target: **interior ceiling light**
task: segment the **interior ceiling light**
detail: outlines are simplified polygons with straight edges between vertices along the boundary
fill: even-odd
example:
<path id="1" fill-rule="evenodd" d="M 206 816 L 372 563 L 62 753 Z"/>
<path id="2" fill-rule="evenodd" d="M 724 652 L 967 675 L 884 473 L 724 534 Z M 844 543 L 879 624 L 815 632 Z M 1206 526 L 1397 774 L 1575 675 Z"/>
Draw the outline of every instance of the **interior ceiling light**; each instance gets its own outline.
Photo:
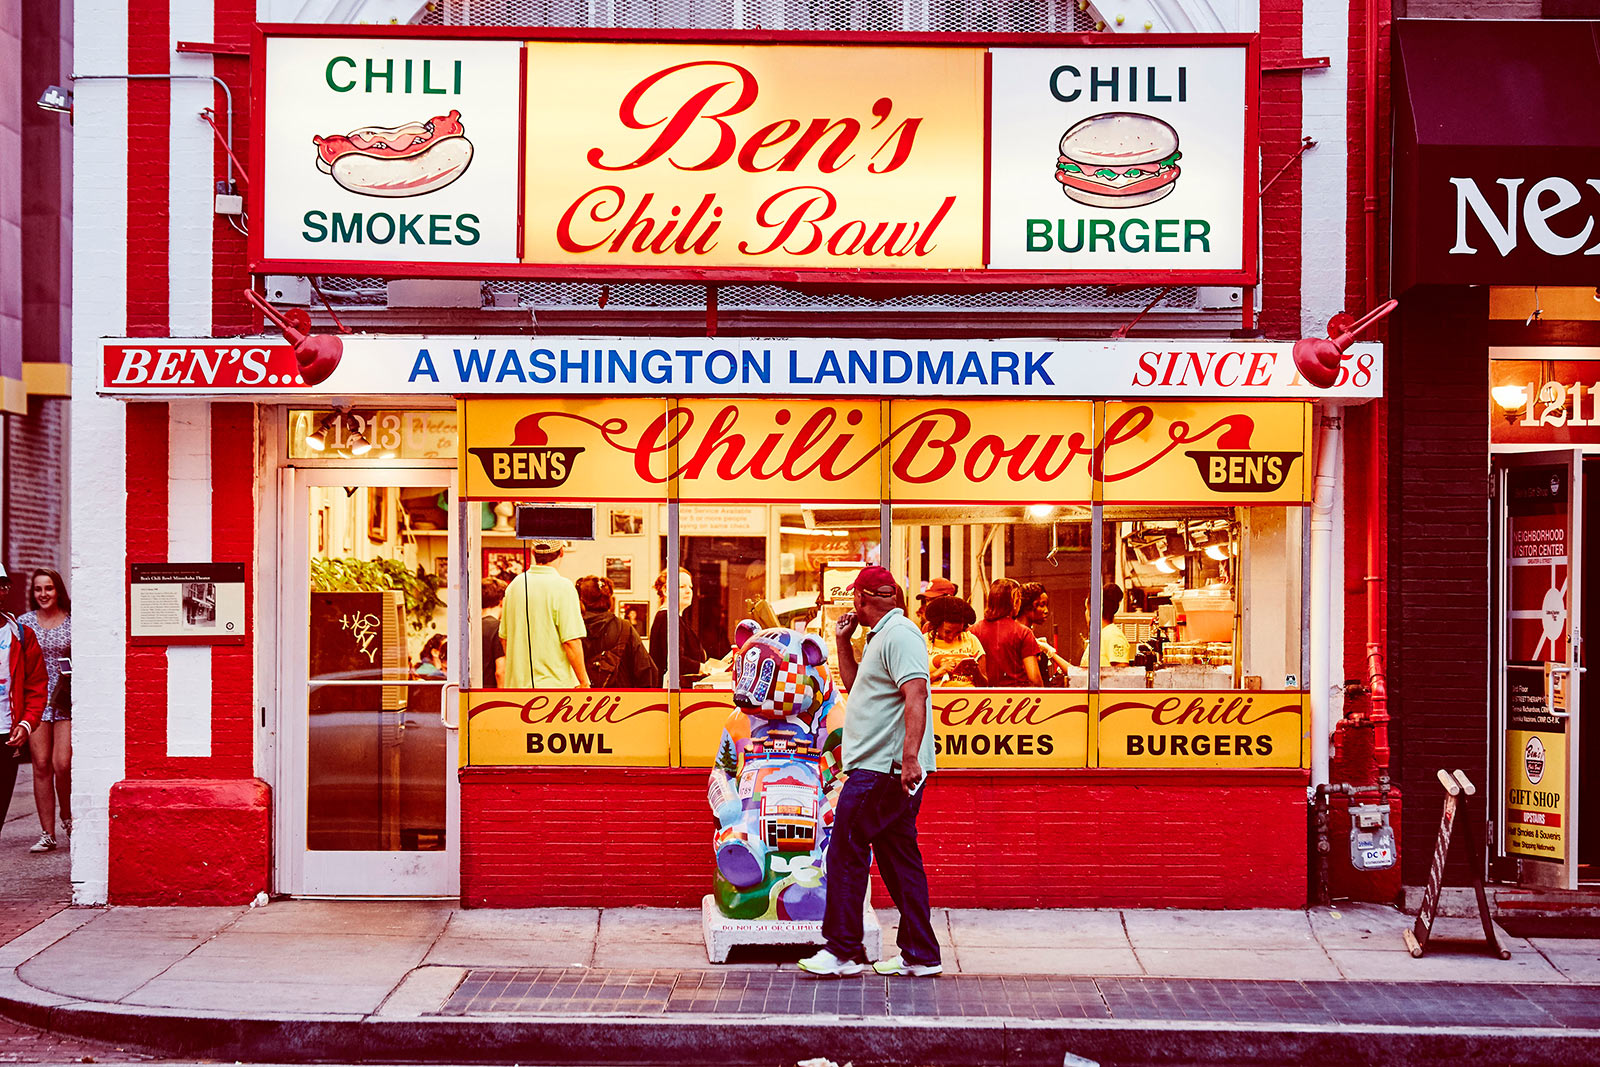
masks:
<path id="1" fill-rule="evenodd" d="M 1513 414 L 1525 408 L 1528 401 L 1528 391 L 1526 386 L 1518 384 L 1495 385 L 1491 390 L 1491 396 L 1495 404 L 1505 412 Z"/>
<path id="2" fill-rule="evenodd" d="M 1056 509 L 1054 505 L 1046 504 L 1033 504 L 1028 506 L 1027 511 L 1030 518 L 1037 519 L 1045 519 L 1053 515 Z"/>
<path id="3" fill-rule="evenodd" d="M 1542 309 L 1540 301 L 1538 286 L 1536 284 L 1533 288 L 1533 298 L 1534 306 L 1531 312 L 1525 321 L 1525 325 L 1530 327 L 1540 320 L 1542 316 Z"/>

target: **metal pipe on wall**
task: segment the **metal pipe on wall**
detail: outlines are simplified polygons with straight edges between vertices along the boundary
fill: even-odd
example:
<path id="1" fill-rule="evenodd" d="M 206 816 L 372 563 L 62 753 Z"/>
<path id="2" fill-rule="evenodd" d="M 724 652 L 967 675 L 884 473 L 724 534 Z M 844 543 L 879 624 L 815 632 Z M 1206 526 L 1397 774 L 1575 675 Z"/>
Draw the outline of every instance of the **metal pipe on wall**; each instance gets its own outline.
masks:
<path id="1" fill-rule="evenodd" d="M 1314 789 L 1330 782 L 1331 707 L 1333 684 L 1333 636 L 1331 626 L 1333 594 L 1332 545 L 1334 530 L 1333 511 L 1343 423 L 1336 407 L 1327 406 L 1320 419 L 1317 446 L 1317 462 L 1311 514 L 1311 580 L 1310 595 L 1311 617 L 1311 654 L 1309 684 L 1311 715 L 1311 785 Z"/>

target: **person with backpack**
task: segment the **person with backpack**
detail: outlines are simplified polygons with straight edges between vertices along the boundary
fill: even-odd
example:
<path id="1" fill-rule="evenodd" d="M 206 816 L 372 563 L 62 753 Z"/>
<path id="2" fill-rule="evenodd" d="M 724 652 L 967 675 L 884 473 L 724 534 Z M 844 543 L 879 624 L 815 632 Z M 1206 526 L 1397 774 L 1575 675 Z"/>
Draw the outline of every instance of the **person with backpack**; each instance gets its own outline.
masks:
<path id="1" fill-rule="evenodd" d="M 601 689 L 656 688 L 661 684 L 661 677 L 636 628 L 616 614 L 613 584 L 603 576 L 589 575 L 578 579 L 576 585 L 587 633 L 583 641 L 584 657 L 591 687 Z"/>

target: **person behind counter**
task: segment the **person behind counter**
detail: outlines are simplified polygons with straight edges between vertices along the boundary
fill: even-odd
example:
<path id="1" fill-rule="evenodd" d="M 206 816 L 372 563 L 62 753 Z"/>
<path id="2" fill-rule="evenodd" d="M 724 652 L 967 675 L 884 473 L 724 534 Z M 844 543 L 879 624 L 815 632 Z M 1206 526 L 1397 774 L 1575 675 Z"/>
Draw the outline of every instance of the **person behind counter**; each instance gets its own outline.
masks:
<path id="1" fill-rule="evenodd" d="M 925 635 L 930 657 L 930 680 L 934 686 L 981 686 L 986 684 L 984 647 L 969 629 L 976 619 L 973 608 L 957 596 L 941 596 L 928 602 L 925 609 L 931 628 Z"/>
<path id="2" fill-rule="evenodd" d="M 927 614 L 928 606 L 937 599 L 955 596 L 959 596 L 959 588 L 949 579 L 938 577 L 929 581 L 923 591 L 917 595 L 916 599 L 918 603 L 915 620 L 921 630 L 925 633 L 929 632 L 931 627 Z"/>
<path id="3" fill-rule="evenodd" d="M 1127 665 L 1132 661 L 1131 648 L 1124 632 L 1114 621 L 1123 601 L 1123 591 L 1114 583 L 1107 583 L 1102 590 L 1102 627 L 1100 641 L 1100 663 L 1102 667 Z M 1085 669 L 1088 665 L 1089 649 L 1086 645 L 1080 665 Z M 1086 603 L 1085 616 L 1088 619 L 1088 607 Z"/>
<path id="4" fill-rule="evenodd" d="M 1043 635 L 1047 632 L 1050 617 L 1049 598 L 1042 583 L 1031 582 L 1021 585 L 1019 596 L 1017 619 L 1034 633 L 1041 649 L 1038 662 L 1044 683 L 1048 686 L 1063 685 L 1068 673 L 1069 664 Z"/>
<path id="5" fill-rule="evenodd" d="M 685 685 L 725 666 L 726 660 L 711 659 L 699 638 L 689 626 L 686 614 L 694 593 L 692 577 L 687 570 L 679 569 L 679 684 Z M 649 632 L 649 653 L 657 669 L 665 677 L 667 672 L 668 652 L 667 613 L 666 608 L 668 571 L 663 570 L 653 585 L 659 606 Z"/>
<path id="6" fill-rule="evenodd" d="M 1020 590 L 1019 582 L 1003 577 L 991 583 L 985 607 L 984 619 L 970 630 L 978 638 L 986 653 L 985 672 L 992 687 L 1039 687 L 1044 685 L 1037 658 L 1041 651 L 1040 644 L 1031 630 L 1016 619 Z"/>
<path id="7" fill-rule="evenodd" d="M 583 640 L 585 662 L 592 688 L 654 688 L 660 685 L 660 676 L 635 627 L 615 613 L 614 588 L 608 578 L 590 575 L 577 579 L 576 587 L 582 606 L 587 635 Z"/>

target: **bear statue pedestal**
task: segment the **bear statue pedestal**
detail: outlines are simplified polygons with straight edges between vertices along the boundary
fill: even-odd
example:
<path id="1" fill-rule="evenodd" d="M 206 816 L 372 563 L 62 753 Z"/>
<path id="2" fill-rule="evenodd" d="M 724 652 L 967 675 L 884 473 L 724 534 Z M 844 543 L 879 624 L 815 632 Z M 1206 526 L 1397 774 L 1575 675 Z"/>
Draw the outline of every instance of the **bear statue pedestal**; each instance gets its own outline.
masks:
<path id="1" fill-rule="evenodd" d="M 726 963 L 732 948 L 739 945 L 790 946 L 823 945 L 822 922 L 770 919 L 732 919 L 721 914 L 712 895 L 708 894 L 702 899 L 702 926 L 708 957 L 711 963 Z M 881 959 L 882 931 L 874 910 L 868 905 L 863 910 L 863 946 L 869 962 Z"/>

